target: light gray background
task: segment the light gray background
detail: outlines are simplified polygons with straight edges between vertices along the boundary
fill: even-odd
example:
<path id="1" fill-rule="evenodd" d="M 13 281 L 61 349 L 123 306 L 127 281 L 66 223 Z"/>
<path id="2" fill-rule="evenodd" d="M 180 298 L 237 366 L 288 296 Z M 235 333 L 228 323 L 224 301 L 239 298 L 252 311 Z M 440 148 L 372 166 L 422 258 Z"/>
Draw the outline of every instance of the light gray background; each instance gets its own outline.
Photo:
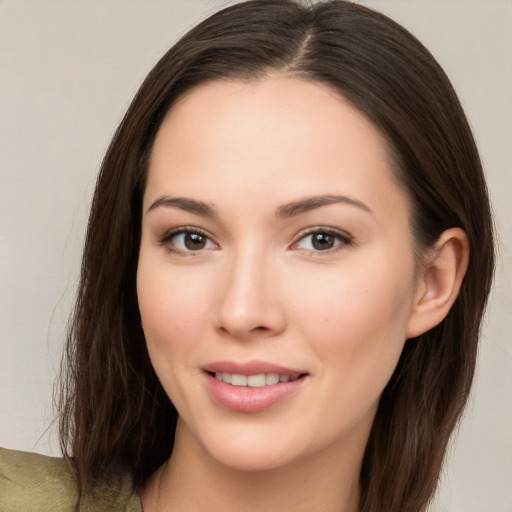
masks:
<path id="1" fill-rule="evenodd" d="M 58 445 L 48 428 L 52 423 L 52 384 L 57 370 L 66 322 L 77 279 L 84 228 L 96 173 L 111 136 L 142 79 L 172 42 L 200 19 L 230 2 L 209 0 L 0 0 L 0 363 L 0 445 L 58 455 Z M 512 340 L 512 230 L 510 196 L 512 188 L 512 0 L 369 0 L 360 2 L 388 14 L 414 32 L 435 55 L 451 77 L 465 107 L 481 149 L 501 239 L 497 277 L 483 333 L 477 380 L 471 403 L 451 452 L 434 509 L 438 512 L 512 512 Z"/>

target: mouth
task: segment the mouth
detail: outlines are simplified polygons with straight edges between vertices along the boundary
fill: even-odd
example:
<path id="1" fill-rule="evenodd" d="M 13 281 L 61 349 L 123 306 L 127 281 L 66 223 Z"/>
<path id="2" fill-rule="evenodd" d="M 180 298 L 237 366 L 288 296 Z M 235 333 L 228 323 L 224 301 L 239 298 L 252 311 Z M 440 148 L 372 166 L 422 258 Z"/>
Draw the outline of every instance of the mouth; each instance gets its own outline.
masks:
<path id="1" fill-rule="evenodd" d="M 257 388 L 295 381 L 308 374 L 291 373 L 293 374 L 263 373 L 248 375 L 238 373 L 220 372 L 207 372 L 212 376 L 216 378 L 216 379 L 232 386 L 248 387 Z"/>
<path id="2" fill-rule="evenodd" d="M 223 408 L 233 411 L 247 413 L 253 413 L 268 409 L 279 403 L 283 402 L 295 395 L 309 382 L 309 373 L 265 362 L 253 361 L 242 363 L 225 361 L 211 364 L 204 368 L 205 382 L 210 394 L 214 401 Z"/>

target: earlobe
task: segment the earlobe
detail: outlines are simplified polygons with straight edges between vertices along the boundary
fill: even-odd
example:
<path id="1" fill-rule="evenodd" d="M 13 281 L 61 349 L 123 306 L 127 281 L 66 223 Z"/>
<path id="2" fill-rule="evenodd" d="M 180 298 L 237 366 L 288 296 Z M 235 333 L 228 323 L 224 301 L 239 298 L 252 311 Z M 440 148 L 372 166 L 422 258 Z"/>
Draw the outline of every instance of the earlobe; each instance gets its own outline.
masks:
<path id="1" fill-rule="evenodd" d="M 420 335 L 439 324 L 446 316 L 458 296 L 463 279 L 467 270 L 469 259 L 469 244 L 466 233 L 460 228 L 452 228 L 443 232 L 423 264 L 419 271 L 416 292 L 408 321 L 406 333 L 406 338 L 413 338 Z"/>

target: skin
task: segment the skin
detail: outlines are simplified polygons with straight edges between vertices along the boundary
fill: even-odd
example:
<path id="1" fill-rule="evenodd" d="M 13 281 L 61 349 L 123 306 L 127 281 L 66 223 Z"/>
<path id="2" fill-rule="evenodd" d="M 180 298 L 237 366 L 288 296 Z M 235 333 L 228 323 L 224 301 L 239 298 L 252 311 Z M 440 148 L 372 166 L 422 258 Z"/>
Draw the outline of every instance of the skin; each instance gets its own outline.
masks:
<path id="1" fill-rule="evenodd" d="M 150 357 L 161 383 L 180 414 L 172 459 L 158 470 L 139 493 L 145 510 L 231 510 L 358 511 L 358 477 L 363 454 L 381 392 L 392 375 L 407 337 L 418 334 L 441 320 L 457 293 L 439 285 L 439 276 L 450 276 L 452 289 L 459 281 L 431 265 L 427 273 L 418 267 L 410 225 L 410 206 L 407 194 L 394 178 L 384 139 L 367 119 L 328 87 L 292 77 L 275 75 L 254 82 L 218 81 L 194 88 L 175 104 L 160 127 L 152 152 L 144 197 L 141 245 L 137 278 L 139 304 Z M 212 398 L 204 381 L 204 366 L 218 360 L 249 361 L 257 359 L 298 369 L 307 374 L 297 392 L 260 412 L 246 413 L 225 409 Z M 447 234 L 439 252 L 446 268 L 465 262 L 461 234 Z M 314 196 L 346 198 L 289 213 L 284 207 Z M 187 250 L 181 227 L 199 229 L 203 235 L 203 248 Z M 312 245 L 311 230 L 317 233 L 331 232 L 332 249 L 319 250 Z M 190 211 L 174 198 L 185 198 L 202 202 L 214 212 Z"/>

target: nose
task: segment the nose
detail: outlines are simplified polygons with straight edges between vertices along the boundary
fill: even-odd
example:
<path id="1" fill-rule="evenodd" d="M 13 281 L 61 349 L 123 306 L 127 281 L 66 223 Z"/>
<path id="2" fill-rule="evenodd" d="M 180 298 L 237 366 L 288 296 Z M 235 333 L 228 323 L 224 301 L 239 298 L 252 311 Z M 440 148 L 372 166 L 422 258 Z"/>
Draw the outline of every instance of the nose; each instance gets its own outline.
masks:
<path id="1" fill-rule="evenodd" d="M 217 329 L 222 333 L 238 340 L 246 340 L 258 337 L 270 337 L 282 333 L 286 326 L 286 321 L 284 305 L 280 299 L 281 282 L 275 265 L 270 264 L 269 258 L 261 254 L 252 253 L 240 254 L 226 262 L 225 270 L 219 277 L 220 281 L 216 315 Z"/>

